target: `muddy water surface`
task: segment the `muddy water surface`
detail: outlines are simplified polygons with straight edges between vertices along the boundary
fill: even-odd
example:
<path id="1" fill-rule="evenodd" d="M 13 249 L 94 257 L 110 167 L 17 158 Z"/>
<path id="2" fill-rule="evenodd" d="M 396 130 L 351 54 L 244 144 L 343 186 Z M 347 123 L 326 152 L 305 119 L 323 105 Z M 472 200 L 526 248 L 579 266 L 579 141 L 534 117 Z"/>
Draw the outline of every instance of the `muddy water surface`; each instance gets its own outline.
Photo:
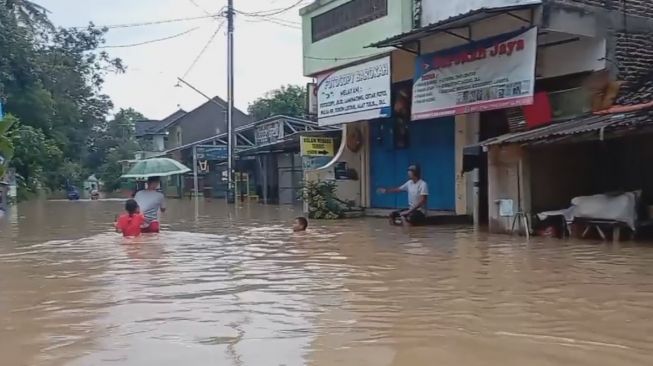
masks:
<path id="1" fill-rule="evenodd" d="M 291 208 L 252 206 L 228 210 L 220 202 L 202 203 L 197 211 L 189 201 L 176 201 L 165 218 L 165 233 L 128 241 L 111 232 L 111 221 L 120 210 L 121 202 L 33 202 L 18 207 L 0 226 L 0 355 L 2 365 L 172 365 L 372 365 L 376 366 L 463 365 L 505 366 L 574 365 L 653 365 L 653 246 L 627 244 L 618 246 L 589 242 L 533 241 L 476 233 L 467 227 L 436 227 L 407 230 L 387 227 L 384 220 L 372 219 L 313 224 L 308 233 L 296 236 L 288 232 L 289 221 L 296 213 Z"/>

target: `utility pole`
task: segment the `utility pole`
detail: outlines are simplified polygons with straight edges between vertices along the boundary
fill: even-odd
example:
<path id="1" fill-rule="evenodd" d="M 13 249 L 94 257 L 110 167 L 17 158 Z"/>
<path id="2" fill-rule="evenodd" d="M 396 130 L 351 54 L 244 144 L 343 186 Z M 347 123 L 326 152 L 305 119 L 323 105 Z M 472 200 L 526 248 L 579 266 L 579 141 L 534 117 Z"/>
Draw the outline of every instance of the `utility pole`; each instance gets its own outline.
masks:
<path id="1" fill-rule="evenodd" d="M 228 0 L 227 12 L 228 32 L 228 48 L 227 52 L 228 56 L 228 107 L 227 118 L 228 140 L 228 187 L 227 198 L 228 202 L 235 202 L 234 175 L 234 145 L 233 120 L 234 98 L 234 11 L 233 0 Z"/>

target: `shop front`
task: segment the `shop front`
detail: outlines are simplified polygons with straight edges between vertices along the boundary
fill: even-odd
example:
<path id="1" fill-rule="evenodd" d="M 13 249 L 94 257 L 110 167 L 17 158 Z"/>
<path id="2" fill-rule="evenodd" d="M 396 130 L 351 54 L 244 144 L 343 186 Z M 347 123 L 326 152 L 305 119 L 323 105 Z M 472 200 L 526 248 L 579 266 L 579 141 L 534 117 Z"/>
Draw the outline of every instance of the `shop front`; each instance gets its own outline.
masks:
<path id="1" fill-rule="evenodd" d="M 404 208 L 407 203 L 406 193 L 395 195 L 384 195 L 375 193 L 379 187 L 398 187 L 407 181 L 407 166 L 415 164 L 421 167 L 424 180 L 428 183 L 430 192 L 428 204 L 430 211 L 455 212 L 455 121 L 453 117 L 426 120 L 417 122 L 410 122 L 410 112 L 412 89 L 412 82 L 393 84 L 393 115 L 389 118 L 370 122 L 370 176 L 371 208 L 388 209 Z"/>

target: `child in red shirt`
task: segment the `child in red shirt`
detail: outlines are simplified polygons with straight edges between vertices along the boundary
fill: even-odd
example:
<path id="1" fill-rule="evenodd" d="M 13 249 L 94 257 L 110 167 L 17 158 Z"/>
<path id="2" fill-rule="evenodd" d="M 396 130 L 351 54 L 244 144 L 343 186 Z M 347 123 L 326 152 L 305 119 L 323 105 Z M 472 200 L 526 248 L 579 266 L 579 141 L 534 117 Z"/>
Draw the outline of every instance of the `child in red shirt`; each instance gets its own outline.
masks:
<path id="1" fill-rule="evenodd" d="M 125 209 L 126 213 L 119 216 L 115 224 L 116 231 L 122 233 L 126 237 L 136 237 L 141 235 L 141 227 L 145 221 L 144 216 L 140 212 L 139 207 L 136 201 L 132 199 L 126 200 Z"/>

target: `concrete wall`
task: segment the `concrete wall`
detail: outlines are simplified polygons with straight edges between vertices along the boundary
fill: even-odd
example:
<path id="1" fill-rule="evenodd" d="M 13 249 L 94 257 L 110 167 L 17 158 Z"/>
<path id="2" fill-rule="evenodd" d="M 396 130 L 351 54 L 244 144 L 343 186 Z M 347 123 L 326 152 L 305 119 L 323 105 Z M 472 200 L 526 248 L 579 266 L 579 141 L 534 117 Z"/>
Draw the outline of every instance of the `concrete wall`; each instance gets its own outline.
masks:
<path id="1" fill-rule="evenodd" d="M 163 135 L 156 135 L 152 137 L 152 143 L 153 151 L 160 152 L 165 150 L 165 136 Z"/>
<path id="2" fill-rule="evenodd" d="M 552 28 L 561 27 L 573 27 L 577 24 L 590 24 L 590 19 L 595 19 L 592 28 L 597 35 L 607 39 L 607 57 L 609 61 L 606 65 L 620 80 L 635 81 L 648 70 L 653 62 L 653 0 L 632 0 L 628 1 L 606 0 L 547 0 L 548 15 L 544 21 Z"/>
<path id="3" fill-rule="evenodd" d="M 302 166 L 300 154 L 288 153 L 281 153 L 276 155 L 277 159 L 278 174 L 279 204 L 294 204 L 299 202 L 298 195 L 302 179 Z"/>
<path id="4" fill-rule="evenodd" d="M 316 42 L 312 42 L 312 18 L 346 3 L 351 0 L 319 0 L 304 8 L 300 12 L 302 16 L 304 68 L 304 76 L 313 76 L 324 71 L 340 67 L 370 57 L 391 51 L 392 49 L 365 48 L 367 45 L 410 30 L 412 26 L 412 0 L 388 0 L 388 15 Z"/>
<path id="5" fill-rule="evenodd" d="M 359 180 L 337 180 L 337 195 L 340 199 L 348 201 L 354 201 L 356 206 L 361 207 L 369 207 L 369 156 L 368 121 L 353 123 L 343 125 L 343 133 L 342 142 L 336 155 L 332 161 L 324 167 L 318 170 L 308 171 L 304 172 L 304 179 L 308 181 L 322 180 L 334 180 L 334 168 L 337 163 L 342 162 L 346 162 L 349 169 L 353 169 L 357 171 L 359 176 Z M 348 149 L 346 143 L 347 129 L 357 128 L 361 130 L 363 144 L 357 153 Z"/>
<path id="6" fill-rule="evenodd" d="M 479 197 L 475 197 L 473 189 L 475 174 L 462 174 L 463 162 L 463 148 L 478 142 L 479 136 L 480 122 L 479 113 L 456 116 L 456 133 L 455 137 L 456 161 L 456 215 L 466 215 L 470 216 L 474 214 L 474 210 L 475 200 Z"/>
<path id="7" fill-rule="evenodd" d="M 489 218 L 489 231 L 497 233 L 506 233 L 510 231 L 514 217 L 501 217 L 499 214 L 499 209 L 498 200 L 513 199 L 513 212 L 516 213 L 520 210 L 520 198 L 521 200 L 521 207 L 526 213 L 531 212 L 531 202 L 529 160 L 528 153 L 518 145 L 510 145 L 506 146 L 490 146 L 488 153 L 488 182 Z"/>

